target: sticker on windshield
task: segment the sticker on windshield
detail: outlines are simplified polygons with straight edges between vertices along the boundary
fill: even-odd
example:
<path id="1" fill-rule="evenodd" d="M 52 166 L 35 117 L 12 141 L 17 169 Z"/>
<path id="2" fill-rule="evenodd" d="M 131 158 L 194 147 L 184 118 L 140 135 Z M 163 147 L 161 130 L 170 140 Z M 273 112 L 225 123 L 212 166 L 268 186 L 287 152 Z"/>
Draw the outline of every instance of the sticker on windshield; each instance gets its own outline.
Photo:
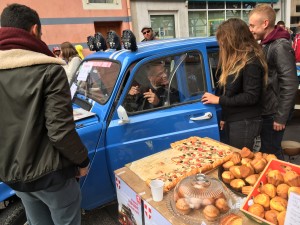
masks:
<path id="1" fill-rule="evenodd" d="M 72 100 L 74 96 L 77 89 L 77 86 L 74 82 L 71 86 L 70 90 L 71 94 L 71 98 Z"/>
<path id="2" fill-rule="evenodd" d="M 87 79 L 87 77 L 91 70 L 93 66 L 94 65 L 90 64 L 84 63 L 86 64 L 83 64 L 80 70 L 79 74 L 77 78 L 77 80 L 82 81 L 86 81 Z"/>
<path id="3" fill-rule="evenodd" d="M 105 61 L 107 62 L 93 62 L 93 65 L 99 67 L 107 67 L 107 68 L 111 67 L 112 63 L 113 62 L 109 62 Z"/>

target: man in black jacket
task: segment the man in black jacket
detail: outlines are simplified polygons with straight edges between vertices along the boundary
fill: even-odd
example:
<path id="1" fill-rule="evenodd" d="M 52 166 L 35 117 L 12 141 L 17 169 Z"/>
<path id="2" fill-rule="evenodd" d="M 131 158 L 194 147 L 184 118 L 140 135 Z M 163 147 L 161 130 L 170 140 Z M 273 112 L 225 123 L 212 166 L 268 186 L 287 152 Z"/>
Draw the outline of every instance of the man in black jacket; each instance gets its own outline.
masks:
<path id="1" fill-rule="evenodd" d="M 11 4 L 4 9 L 1 15 L 0 42 L 0 99 L 1 103 L 0 118 L 1 129 L 0 136 L 0 180 L 11 187 L 21 199 L 25 208 L 27 219 L 30 225 L 45 225 L 51 224 L 62 225 L 68 224 L 77 225 L 81 224 L 81 214 L 80 210 L 81 198 L 80 188 L 76 178 L 87 175 L 89 160 L 86 149 L 75 130 L 69 85 L 63 67 L 64 62 L 53 55 L 41 38 L 41 25 L 38 13 L 25 5 Z"/>
<path id="2" fill-rule="evenodd" d="M 290 34 L 281 27 L 275 25 L 276 14 L 272 7 L 266 4 L 259 4 L 249 13 L 249 28 L 256 40 L 260 40 L 266 56 L 268 65 L 268 80 L 266 88 L 263 95 L 263 109 L 262 113 L 263 119 L 263 124 L 261 134 L 261 151 L 267 153 L 273 153 L 280 159 L 284 160 L 281 143 L 284 133 L 285 127 L 295 103 L 295 98 L 298 86 L 294 54 L 291 44 L 289 40 Z"/>

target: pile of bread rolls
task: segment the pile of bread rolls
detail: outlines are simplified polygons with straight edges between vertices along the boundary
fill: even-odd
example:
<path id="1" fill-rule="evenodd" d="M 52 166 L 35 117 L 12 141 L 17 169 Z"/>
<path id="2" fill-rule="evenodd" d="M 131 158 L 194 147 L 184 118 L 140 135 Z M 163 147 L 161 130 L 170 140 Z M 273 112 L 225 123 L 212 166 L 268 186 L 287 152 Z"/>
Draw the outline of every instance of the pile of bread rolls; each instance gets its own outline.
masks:
<path id="1" fill-rule="evenodd" d="M 259 152 L 254 153 L 248 148 L 244 147 L 240 152 L 234 152 L 230 160 L 223 164 L 224 171 L 221 176 L 224 183 L 229 184 L 233 189 L 246 195 L 248 195 L 252 190 L 254 185 L 258 179 L 261 172 L 266 168 L 267 163 L 272 159 L 277 157 L 273 154 L 267 154 Z"/>
<path id="2" fill-rule="evenodd" d="M 291 191 L 295 192 L 300 194 L 300 175 L 290 167 L 286 167 L 283 172 L 276 170 L 268 170 L 266 173 L 267 183 L 260 185 L 259 190 L 259 194 L 254 197 L 253 200 L 254 204 L 248 208 L 248 212 L 266 220 L 274 224 L 283 225 L 284 223 L 289 195 Z"/>

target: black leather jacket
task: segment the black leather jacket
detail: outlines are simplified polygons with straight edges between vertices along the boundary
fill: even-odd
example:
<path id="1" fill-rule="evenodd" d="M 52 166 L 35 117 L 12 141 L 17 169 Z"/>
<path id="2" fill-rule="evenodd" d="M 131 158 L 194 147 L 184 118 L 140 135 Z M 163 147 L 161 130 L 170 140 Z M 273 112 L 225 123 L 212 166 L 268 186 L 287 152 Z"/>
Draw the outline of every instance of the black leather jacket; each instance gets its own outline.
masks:
<path id="1" fill-rule="evenodd" d="M 267 58 L 268 66 L 268 78 L 267 87 L 264 91 L 263 96 L 263 108 L 262 115 L 273 115 L 275 121 L 281 124 L 286 124 L 290 113 L 294 106 L 295 102 L 295 98 L 299 84 L 297 77 L 296 69 L 294 52 L 290 43 L 289 40 L 282 38 L 277 39 L 277 40 L 270 42 L 263 46 L 265 54 Z"/>

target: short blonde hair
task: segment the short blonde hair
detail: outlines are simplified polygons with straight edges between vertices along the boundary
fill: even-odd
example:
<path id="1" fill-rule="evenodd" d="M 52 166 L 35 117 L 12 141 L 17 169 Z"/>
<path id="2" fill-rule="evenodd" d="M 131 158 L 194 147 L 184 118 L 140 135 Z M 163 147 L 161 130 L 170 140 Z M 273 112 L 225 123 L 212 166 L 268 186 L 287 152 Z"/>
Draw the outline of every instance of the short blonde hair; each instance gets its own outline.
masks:
<path id="1" fill-rule="evenodd" d="M 267 18 L 269 21 L 270 28 L 275 26 L 276 17 L 276 13 L 275 11 L 270 5 L 266 4 L 257 4 L 255 8 L 250 11 L 249 16 L 249 17 L 255 13 L 261 15 L 263 17 Z"/>

